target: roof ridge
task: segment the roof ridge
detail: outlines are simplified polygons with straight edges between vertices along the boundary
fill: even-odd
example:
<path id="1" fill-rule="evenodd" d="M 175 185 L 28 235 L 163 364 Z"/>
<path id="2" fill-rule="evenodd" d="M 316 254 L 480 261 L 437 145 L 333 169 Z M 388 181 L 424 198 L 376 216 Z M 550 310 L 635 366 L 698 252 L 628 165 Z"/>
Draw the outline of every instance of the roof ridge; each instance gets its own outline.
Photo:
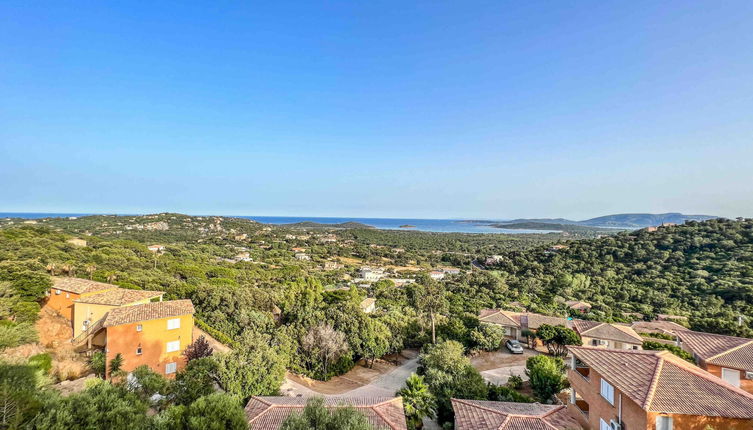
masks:
<path id="1" fill-rule="evenodd" d="M 464 401 L 464 399 L 457 399 L 453 398 L 450 400 L 454 400 L 466 405 L 482 409 L 501 415 L 509 416 L 511 414 L 507 413 L 504 413 L 500 411 L 496 410 L 477 404 L 475 404 Z"/>
<path id="2" fill-rule="evenodd" d="M 642 406 L 643 410 L 649 410 L 651 404 L 653 400 L 664 363 L 665 359 L 661 355 L 657 354 L 656 355 L 659 359 L 657 364 L 655 367 L 651 382 L 645 399 Z"/>
<path id="3" fill-rule="evenodd" d="M 747 342 L 742 343 L 739 345 L 734 347 L 715 355 L 708 357 L 705 359 L 706 361 L 715 359 L 733 352 L 746 346 L 753 344 L 753 339 L 752 339 Z"/>
<path id="4" fill-rule="evenodd" d="M 693 365 L 682 359 L 671 354 L 664 361 L 668 361 L 682 370 L 695 374 L 697 376 L 707 380 L 743 396 L 747 397 L 751 400 L 753 400 L 753 394 L 725 382 L 719 377 L 717 377 L 702 369 Z"/>
<path id="5" fill-rule="evenodd" d="M 500 424 L 497 428 L 499 430 L 503 429 L 506 425 L 509 420 L 510 422 L 510 415 L 506 415 L 502 422 Z"/>
<path id="6" fill-rule="evenodd" d="M 381 406 L 385 404 L 390 403 L 397 399 L 397 397 L 389 401 L 379 403 L 370 407 L 375 413 L 385 421 L 392 430 L 398 430 L 398 426 L 394 423 L 378 409 L 378 406 Z M 401 407 L 401 411 L 402 413 L 402 409 Z"/>
<path id="7" fill-rule="evenodd" d="M 252 418 L 248 420 L 248 424 L 249 424 L 256 420 L 262 416 L 263 416 L 265 412 L 272 408 L 274 408 L 274 405 L 263 400 L 258 397 L 254 397 L 252 398 L 258 401 L 259 401 L 267 406 L 263 411 Z"/>

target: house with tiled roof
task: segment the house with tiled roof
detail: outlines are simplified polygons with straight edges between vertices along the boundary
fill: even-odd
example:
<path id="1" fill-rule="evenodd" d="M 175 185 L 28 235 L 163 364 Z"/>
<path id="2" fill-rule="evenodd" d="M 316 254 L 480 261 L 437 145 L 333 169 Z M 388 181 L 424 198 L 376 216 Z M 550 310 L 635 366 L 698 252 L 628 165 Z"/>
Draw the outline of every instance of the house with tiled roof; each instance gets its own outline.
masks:
<path id="1" fill-rule="evenodd" d="M 590 310 L 592 306 L 588 303 L 583 301 L 577 300 L 569 300 L 564 303 L 568 308 L 576 311 L 582 313 L 586 313 Z"/>
<path id="2" fill-rule="evenodd" d="M 748 392 L 753 393 L 753 339 L 743 338 L 685 330 L 681 330 L 676 333 L 679 344 L 683 349 L 693 354 L 698 365 L 707 371 L 734 386 L 739 387 Z"/>
<path id="3" fill-rule="evenodd" d="M 642 333 L 674 335 L 681 330 L 687 330 L 687 328 L 672 321 L 660 321 L 636 321 L 631 324 L 632 329 L 640 334 Z"/>
<path id="4" fill-rule="evenodd" d="M 89 351 L 102 348 L 105 352 L 107 366 L 118 353 L 123 357 L 122 370 L 128 372 L 142 365 L 146 365 L 156 372 L 166 376 L 171 377 L 186 364 L 182 353 L 193 340 L 193 320 L 194 308 L 190 300 L 175 300 L 139 304 L 112 308 L 100 319 L 94 323 L 84 332 L 72 340 L 77 349 Z"/>
<path id="5" fill-rule="evenodd" d="M 729 384 L 709 373 L 666 351 L 619 350 L 588 347 L 568 347 L 571 354 L 570 367 L 567 375 L 571 386 L 568 407 L 574 417 L 587 429 L 615 429 L 706 430 L 711 427 L 716 430 L 749 429 L 753 427 L 753 395 Z"/>
<path id="6" fill-rule="evenodd" d="M 522 340 L 522 331 L 527 329 L 535 332 L 541 325 L 546 324 L 554 326 L 560 325 L 564 326 L 568 326 L 568 321 L 564 318 L 527 312 L 516 312 L 494 309 L 485 309 L 480 311 L 478 316 L 481 323 L 492 324 L 502 327 L 505 331 L 508 338 Z"/>
<path id="7" fill-rule="evenodd" d="M 341 397 L 337 398 L 327 397 L 324 401 L 324 406 L 329 410 L 349 406 L 354 408 L 364 415 L 374 428 L 380 430 L 408 430 L 403 409 L 402 398 L 398 397 Z M 305 397 L 287 397 L 283 396 L 271 397 L 265 397 L 255 396 L 250 399 L 245 408 L 245 412 L 250 430 L 275 430 L 280 429 L 285 421 L 291 414 L 300 413 L 304 410 L 309 399 Z"/>
<path id="8" fill-rule="evenodd" d="M 546 405 L 535 403 L 522 403 L 451 399 L 452 405 L 455 415 L 454 430 L 578 430 L 582 429 L 581 425 L 571 416 L 565 405 Z"/>
<path id="9" fill-rule="evenodd" d="M 90 280 L 78 278 L 60 277 L 52 277 L 53 285 L 46 295 L 46 300 L 43 306 L 57 312 L 69 320 L 73 321 L 74 301 L 83 297 L 118 288 L 117 286 Z"/>
<path id="10" fill-rule="evenodd" d="M 626 349 L 642 349 L 643 338 L 634 331 L 631 327 L 624 325 L 582 320 L 572 320 L 571 326 L 581 337 L 584 345 L 586 345 L 603 348 Z"/>
<path id="11" fill-rule="evenodd" d="M 73 302 L 73 337 L 78 336 L 89 328 L 94 323 L 105 316 L 111 310 L 116 308 L 147 303 L 154 301 L 161 301 L 164 294 L 164 292 L 159 291 L 137 290 L 125 289 L 116 287 L 112 289 L 100 291 L 94 294 L 90 294 L 80 297 Z"/>

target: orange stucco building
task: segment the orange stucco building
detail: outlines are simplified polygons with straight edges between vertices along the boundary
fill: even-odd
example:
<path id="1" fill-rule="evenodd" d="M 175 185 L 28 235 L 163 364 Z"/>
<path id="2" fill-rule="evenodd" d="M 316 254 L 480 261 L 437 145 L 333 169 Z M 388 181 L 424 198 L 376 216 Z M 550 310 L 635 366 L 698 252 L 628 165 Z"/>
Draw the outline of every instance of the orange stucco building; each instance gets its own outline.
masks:
<path id="1" fill-rule="evenodd" d="M 74 302 L 79 299 L 84 298 L 107 291 L 117 289 L 117 286 L 89 280 L 77 278 L 53 277 L 53 285 L 47 296 L 44 306 L 56 311 L 69 320 L 73 321 L 74 313 Z"/>
<path id="2" fill-rule="evenodd" d="M 571 389 L 568 407 L 572 415 L 587 429 L 597 430 L 619 428 L 625 429 L 668 430 L 706 430 L 710 427 L 716 430 L 736 430 L 753 428 L 753 395 L 730 385 L 701 369 L 666 351 L 619 350 L 587 347 L 570 347 L 572 358 L 568 373 Z"/>
<path id="3" fill-rule="evenodd" d="M 112 359 L 119 353 L 123 358 L 122 370 L 128 372 L 142 365 L 146 365 L 156 372 L 171 377 L 184 366 L 183 352 L 192 341 L 194 307 L 190 300 L 162 301 L 163 292 L 125 289 L 112 285 L 84 279 L 56 277 L 45 306 L 55 310 L 71 321 L 74 333 L 72 342 L 77 350 L 89 352 L 96 349 L 104 350 L 108 367 Z"/>
<path id="4" fill-rule="evenodd" d="M 119 352 L 124 360 L 122 370 L 128 372 L 142 365 L 146 365 L 156 372 L 168 377 L 171 377 L 185 366 L 185 360 L 182 354 L 187 346 L 192 342 L 193 322 L 194 309 L 190 300 L 178 300 L 143 304 L 114 309 L 109 312 L 103 324 L 105 334 L 104 345 L 108 364 Z"/>

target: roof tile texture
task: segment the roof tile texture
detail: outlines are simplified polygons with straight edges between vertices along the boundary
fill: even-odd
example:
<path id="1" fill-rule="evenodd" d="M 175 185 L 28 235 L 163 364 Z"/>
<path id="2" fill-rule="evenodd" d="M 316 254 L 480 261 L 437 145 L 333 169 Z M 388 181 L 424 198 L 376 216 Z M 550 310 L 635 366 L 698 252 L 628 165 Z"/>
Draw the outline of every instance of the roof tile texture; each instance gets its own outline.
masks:
<path id="1" fill-rule="evenodd" d="M 143 321 L 180 316 L 194 313 L 194 308 L 190 299 L 157 302 L 121 307 L 110 310 L 105 318 L 104 327 L 107 327 Z"/>

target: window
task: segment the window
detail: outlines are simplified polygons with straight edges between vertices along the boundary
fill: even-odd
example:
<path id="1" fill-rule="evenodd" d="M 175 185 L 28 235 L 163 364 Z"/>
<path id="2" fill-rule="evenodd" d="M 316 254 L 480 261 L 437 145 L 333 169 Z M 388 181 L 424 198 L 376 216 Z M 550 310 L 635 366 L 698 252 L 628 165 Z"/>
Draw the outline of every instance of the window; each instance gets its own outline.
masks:
<path id="1" fill-rule="evenodd" d="M 600 388 L 600 394 L 612 405 L 614 405 L 614 389 L 612 385 L 602 378 Z"/>
<path id="2" fill-rule="evenodd" d="M 139 323 L 136 327 L 136 331 L 139 332 L 141 332 L 143 329 L 142 325 L 140 324 Z"/>
<path id="3" fill-rule="evenodd" d="M 176 329 L 180 328 L 180 319 L 178 318 L 174 318 L 176 319 L 171 319 L 167 321 L 167 329 L 169 330 Z"/>
<path id="4" fill-rule="evenodd" d="M 740 387 L 740 370 L 734 369 L 722 368 L 721 372 L 722 378 L 724 381 L 736 387 Z"/>
<path id="5" fill-rule="evenodd" d="M 600 421 L 599 430 L 611 430 L 611 429 L 608 423 L 602 419 L 600 417 Z"/>
<path id="6" fill-rule="evenodd" d="M 167 343 L 167 352 L 174 352 L 179 350 L 180 348 L 180 341 L 178 340 L 174 341 L 172 341 Z"/>
<path id="7" fill-rule="evenodd" d="M 141 345 L 139 345 L 136 350 L 136 354 L 139 355 L 143 354 L 142 353 L 142 349 Z"/>
<path id="8" fill-rule="evenodd" d="M 165 369 L 165 374 L 171 374 L 176 372 L 177 368 L 177 363 L 173 362 L 174 363 L 167 363 Z"/>
<path id="9" fill-rule="evenodd" d="M 656 430 L 673 430 L 673 418 L 669 416 L 657 416 L 656 419 Z"/>
<path id="10" fill-rule="evenodd" d="M 66 298 L 70 298 L 70 294 L 68 293 L 66 293 Z"/>

